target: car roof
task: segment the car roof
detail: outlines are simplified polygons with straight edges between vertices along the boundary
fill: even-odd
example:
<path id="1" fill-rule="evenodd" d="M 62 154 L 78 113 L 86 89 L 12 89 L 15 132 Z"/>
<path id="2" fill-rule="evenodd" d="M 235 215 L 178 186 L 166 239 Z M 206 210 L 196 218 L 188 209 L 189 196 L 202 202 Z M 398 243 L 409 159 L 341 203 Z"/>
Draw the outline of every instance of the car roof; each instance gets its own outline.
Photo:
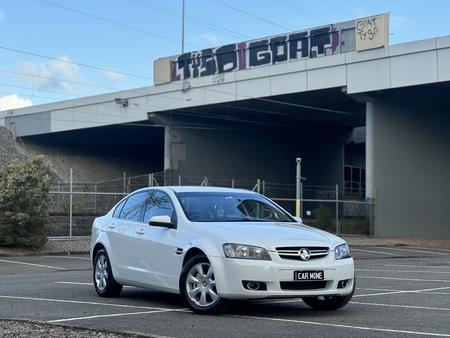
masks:
<path id="1" fill-rule="evenodd" d="M 221 187 L 199 186 L 156 186 L 152 187 L 147 187 L 139 190 L 147 190 L 152 188 L 154 189 L 167 190 L 171 190 L 175 192 L 175 193 L 182 192 L 227 192 L 232 193 L 230 192 L 249 193 L 253 193 L 255 192 L 249 190 L 243 189 L 229 188 Z"/>

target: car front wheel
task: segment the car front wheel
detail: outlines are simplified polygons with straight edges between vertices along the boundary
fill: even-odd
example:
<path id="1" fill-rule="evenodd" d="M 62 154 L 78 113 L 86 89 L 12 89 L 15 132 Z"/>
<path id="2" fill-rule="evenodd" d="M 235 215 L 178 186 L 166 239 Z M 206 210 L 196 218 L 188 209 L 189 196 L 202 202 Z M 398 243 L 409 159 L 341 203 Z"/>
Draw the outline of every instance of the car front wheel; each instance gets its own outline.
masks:
<path id="1" fill-rule="evenodd" d="M 183 268 L 180 278 L 179 286 L 181 295 L 188 307 L 193 311 L 200 314 L 215 314 L 221 311 L 227 301 L 223 299 L 217 294 L 216 282 L 212 265 L 204 255 L 196 255 L 187 261 Z"/>
<path id="2" fill-rule="evenodd" d="M 116 282 L 113 276 L 110 261 L 107 253 L 105 249 L 100 249 L 97 253 L 94 259 L 94 265 L 93 278 L 95 289 L 98 295 L 102 297 L 116 297 L 121 293 L 122 289 L 122 285 Z"/>
<path id="3" fill-rule="evenodd" d="M 306 297 L 302 298 L 303 302 L 312 308 L 316 310 L 320 310 L 324 311 L 331 310 L 336 310 L 345 306 L 351 299 L 354 293 L 355 289 L 355 278 L 353 281 L 353 287 L 352 291 L 349 295 L 343 296 L 328 296 L 310 297 Z"/>

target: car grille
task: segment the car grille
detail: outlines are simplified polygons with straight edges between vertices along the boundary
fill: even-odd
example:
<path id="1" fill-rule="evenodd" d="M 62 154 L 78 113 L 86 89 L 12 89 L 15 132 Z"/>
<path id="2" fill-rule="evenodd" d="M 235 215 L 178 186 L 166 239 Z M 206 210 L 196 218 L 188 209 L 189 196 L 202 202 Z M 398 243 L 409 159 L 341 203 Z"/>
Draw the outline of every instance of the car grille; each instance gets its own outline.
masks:
<path id="1" fill-rule="evenodd" d="M 280 288 L 283 290 L 305 290 L 318 289 L 322 289 L 326 287 L 326 281 L 286 281 L 284 282 L 280 282 Z"/>
<path id="2" fill-rule="evenodd" d="M 302 260 L 300 256 L 300 251 L 303 249 L 308 249 L 310 253 L 310 257 L 309 260 L 324 257 L 328 255 L 329 249 L 328 247 L 280 247 L 276 248 L 276 250 L 279 255 L 282 259 L 298 260 Z"/>

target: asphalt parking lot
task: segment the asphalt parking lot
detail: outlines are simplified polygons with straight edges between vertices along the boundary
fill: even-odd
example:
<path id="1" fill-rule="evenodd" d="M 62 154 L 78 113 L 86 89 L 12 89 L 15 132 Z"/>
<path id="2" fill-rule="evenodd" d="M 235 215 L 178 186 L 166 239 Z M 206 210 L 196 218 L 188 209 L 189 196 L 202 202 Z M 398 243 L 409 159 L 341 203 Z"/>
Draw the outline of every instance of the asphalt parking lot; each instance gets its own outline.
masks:
<path id="1" fill-rule="evenodd" d="M 353 300 L 341 310 L 330 312 L 311 311 L 300 299 L 248 301 L 235 301 L 224 314 L 217 316 L 201 316 L 193 314 L 185 308 L 178 296 L 130 287 L 124 288 L 121 297 L 113 299 L 105 299 L 97 296 L 91 282 L 91 264 L 88 256 L 56 256 L 0 257 L 0 318 L 17 318 L 123 332 L 137 332 L 143 335 L 174 337 L 243 337 L 304 336 L 308 337 L 331 336 L 362 337 L 399 336 L 450 336 L 450 247 L 435 247 L 408 246 L 390 247 L 358 246 L 351 249 L 356 262 L 357 288 Z"/>

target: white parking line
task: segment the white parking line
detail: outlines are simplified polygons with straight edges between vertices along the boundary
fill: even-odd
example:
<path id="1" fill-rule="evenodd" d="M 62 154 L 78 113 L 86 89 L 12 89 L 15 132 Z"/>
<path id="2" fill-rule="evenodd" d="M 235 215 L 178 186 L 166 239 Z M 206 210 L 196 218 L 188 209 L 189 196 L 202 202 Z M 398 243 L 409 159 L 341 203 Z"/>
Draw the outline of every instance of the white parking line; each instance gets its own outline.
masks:
<path id="1" fill-rule="evenodd" d="M 433 250 L 437 250 L 441 251 L 448 252 L 450 253 L 450 249 L 439 248 L 425 247 L 411 246 L 409 246 L 407 247 L 419 249 Z"/>
<path id="2" fill-rule="evenodd" d="M 31 263 L 22 262 L 7 260 L 0 260 L 0 262 L 13 264 L 24 265 L 39 267 L 41 267 L 51 269 L 64 270 L 68 270 L 65 268 L 59 267 L 46 265 Z"/>
<path id="3" fill-rule="evenodd" d="M 376 272 L 386 272 L 405 273 L 422 273 L 441 274 L 450 274 L 450 271 L 434 271 L 414 270 L 398 270 L 398 269 L 394 271 L 395 270 L 377 269 L 355 269 L 355 271 L 359 271 Z"/>
<path id="4" fill-rule="evenodd" d="M 450 280 L 439 280 L 423 279 L 403 278 L 391 277 L 371 276 L 362 276 L 358 275 L 357 278 L 358 279 L 375 279 L 394 280 L 408 281 L 427 282 L 433 282 L 450 283 Z"/>
<path id="5" fill-rule="evenodd" d="M 373 303 L 359 302 L 355 302 L 351 301 L 350 304 L 363 305 L 375 306 L 386 307 L 405 308 L 418 309 L 430 310 L 443 311 L 450 311 L 450 308 L 431 307 L 421 306 L 406 305 L 394 304 Z"/>
<path id="6" fill-rule="evenodd" d="M 45 255 L 47 256 L 42 256 L 40 257 L 51 258 L 60 258 L 71 259 L 88 260 L 90 261 L 91 259 L 87 257 L 71 256 L 55 256 Z"/>
<path id="7" fill-rule="evenodd" d="M 376 291 L 402 291 L 404 290 L 393 289 L 377 288 L 355 288 L 358 290 Z"/>
<path id="8" fill-rule="evenodd" d="M 448 256 L 449 254 L 447 253 L 437 252 L 433 251 L 429 251 L 414 249 L 408 249 L 407 247 L 401 248 L 395 247 L 383 247 L 384 249 L 389 250 L 399 251 L 406 252 L 413 252 L 431 254 L 437 255 Z"/>
<path id="9" fill-rule="evenodd" d="M 93 286 L 93 282 L 80 282 L 62 281 L 56 281 L 53 283 L 57 284 L 68 285 L 76 285 L 89 286 Z M 126 285 L 122 287 L 125 288 L 136 288 L 132 286 L 126 286 Z"/>
<path id="10" fill-rule="evenodd" d="M 386 252 L 378 251 L 362 249 L 356 249 L 351 247 L 351 251 L 374 253 L 377 254 L 393 256 L 403 256 L 399 254 L 397 254 Z"/>
<path id="11" fill-rule="evenodd" d="M 441 333 L 423 332 L 412 331 L 391 329 L 371 327 L 357 326 L 347 325 L 308 321 L 291 319 L 288 319 L 269 317 L 247 316 L 243 315 L 227 315 L 233 317 L 253 319 L 264 320 L 276 321 L 283 322 L 296 323 L 308 325 L 323 326 L 339 328 L 343 328 L 355 330 L 359 330 L 380 332 L 399 333 L 414 335 L 436 336 L 445 337 L 450 337 L 450 334 Z"/>
<path id="12" fill-rule="evenodd" d="M 400 267 L 409 267 L 420 268 L 435 269 L 450 268 L 450 266 L 446 265 L 438 266 L 430 266 L 414 265 L 396 264 L 383 264 L 383 266 Z"/>
<path id="13" fill-rule="evenodd" d="M 70 282 L 58 281 L 53 282 L 56 284 L 62 284 L 77 285 L 81 285 L 92 286 L 93 284 L 94 283 L 78 282 Z"/>
<path id="14" fill-rule="evenodd" d="M 450 289 L 450 287 L 440 287 L 440 288 L 420 289 L 416 290 L 398 291 L 392 291 L 377 293 L 370 294 L 354 295 L 353 298 L 358 297 L 368 297 L 372 296 L 391 295 L 395 294 L 412 293 L 417 293 L 431 291 L 443 290 L 447 290 Z"/>
<path id="15" fill-rule="evenodd" d="M 7 299 L 27 300 L 36 301 L 50 302 L 69 303 L 74 304 L 95 305 L 106 306 L 122 308 L 133 308 L 137 309 L 156 310 L 161 310 L 168 311 L 166 310 L 175 311 L 183 311 L 187 309 L 183 308 L 165 308 L 157 307 L 139 306 L 122 304 L 106 303 L 97 302 L 83 301 L 78 301 L 62 299 L 43 298 L 29 297 L 16 296 L 0 295 L 0 298 Z"/>
<path id="16" fill-rule="evenodd" d="M 152 311 L 135 312 L 123 313 L 115 314 L 97 315 L 81 317 L 70 318 L 53 320 L 47 321 L 49 323 L 56 323 L 73 321 L 77 321 L 91 319 L 103 318 L 112 317 L 116 317 L 134 315 L 150 314 L 157 313 L 161 313 L 175 311 L 173 310 L 156 310 Z"/>
<path id="17" fill-rule="evenodd" d="M 406 290 L 389 289 L 379 288 L 356 288 L 357 290 L 374 291 L 386 291 L 384 292 L 393 291 L 408 291 Z M 410 293 L 420 293 L 434 295 L 450 295 L 450 293 L 443 292 L 439 292 L 421 291 L 418 291 Z"/>

